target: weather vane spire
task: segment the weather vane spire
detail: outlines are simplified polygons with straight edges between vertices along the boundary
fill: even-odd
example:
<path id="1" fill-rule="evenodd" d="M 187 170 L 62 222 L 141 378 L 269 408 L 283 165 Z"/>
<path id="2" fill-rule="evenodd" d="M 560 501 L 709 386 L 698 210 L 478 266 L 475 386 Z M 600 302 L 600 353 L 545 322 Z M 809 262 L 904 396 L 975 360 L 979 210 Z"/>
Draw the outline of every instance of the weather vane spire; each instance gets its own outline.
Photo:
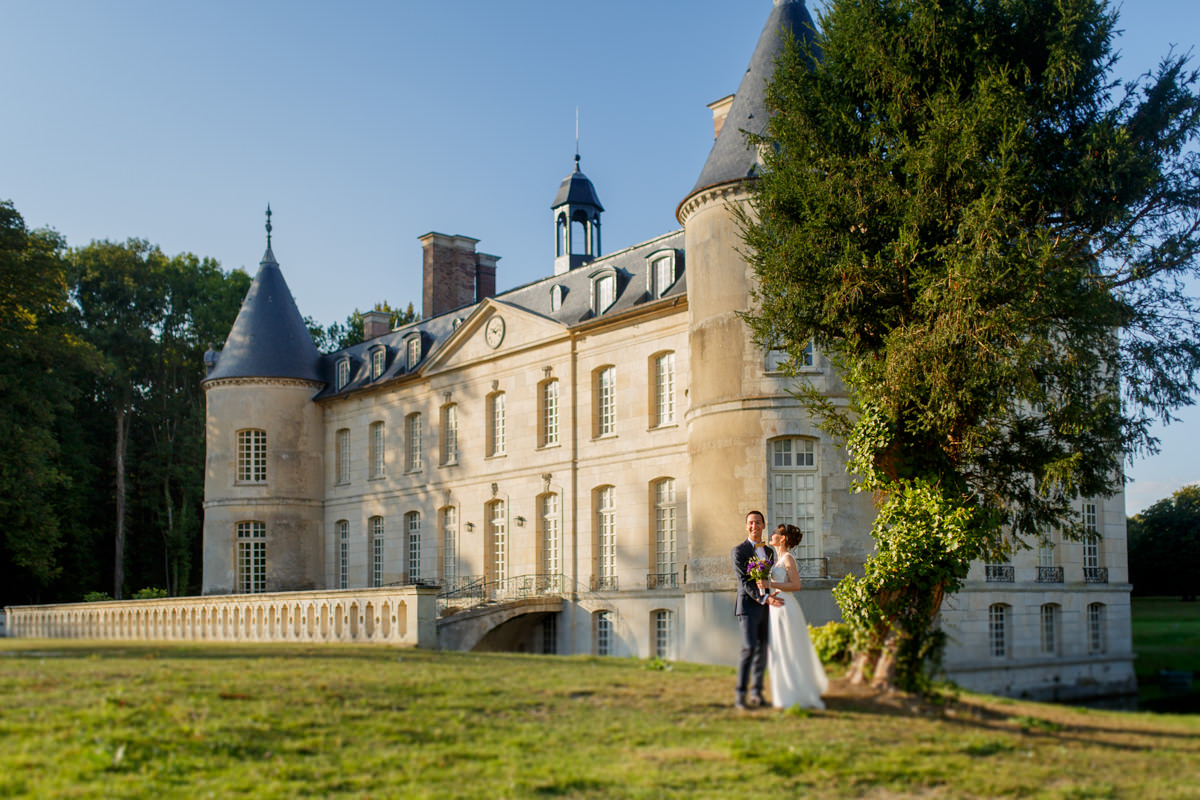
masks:
<path id="1" fill-rule="evenodd" d="M 267 245 L 269 249 L 271 246 L 271 238 L 272 226 L 271 221 L 272 212 L 268 203 L 266 211 L 266 217 L 267 219 L 265 227 L 267 234 Z"/>

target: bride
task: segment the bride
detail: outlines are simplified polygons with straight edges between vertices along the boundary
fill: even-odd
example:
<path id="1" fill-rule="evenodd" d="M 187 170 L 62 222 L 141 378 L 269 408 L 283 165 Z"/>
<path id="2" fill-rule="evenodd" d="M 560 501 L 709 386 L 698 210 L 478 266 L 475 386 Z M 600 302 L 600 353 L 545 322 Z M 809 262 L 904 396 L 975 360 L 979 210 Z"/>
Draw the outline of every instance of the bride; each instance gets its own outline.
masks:
<path id="1" fill-rule="evenodd" d="M 802 588 L 796 562 L 790 550 L 800 544 L 803 534 L 797 526 L 780 524 L 771 535 L 769 542 L 778 555 L 768 581 L 760 581 L 760 588 L 779 598 L 783 603 L 769 606 L 769 667 L 771 682 L 772 705 L 779 708 L 798 706 L 820 709 L 825 708 L 821 696 L 827 687 L 827 678 L 811 640 L 806 620 L 797 593 Z"/>

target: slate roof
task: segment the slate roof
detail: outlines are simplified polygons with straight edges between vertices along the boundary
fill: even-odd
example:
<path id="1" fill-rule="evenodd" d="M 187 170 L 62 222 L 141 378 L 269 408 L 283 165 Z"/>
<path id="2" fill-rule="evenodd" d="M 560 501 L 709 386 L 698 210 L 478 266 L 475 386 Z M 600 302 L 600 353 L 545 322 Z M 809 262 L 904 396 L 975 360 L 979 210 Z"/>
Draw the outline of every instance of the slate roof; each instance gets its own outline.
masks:
<path id="1" fill-rule="evenodd" d="M 553 209 L 565 204 L 570 204 L 575 206 L 586 205 L 594 206 L 597 211 L 604 211 L 592 182 L 580 171 L 579 161 L 581 157 L 577 154 L 575 158 L 575 166 L 573 172 L 563 179 L 561 183 L 551 208 Z"/>
<path id="2" fill-rule="evenodd" d="M 711 186 L 752 177 L 757 167 L 756 153 L 747 146 L 744 131 L 759 134 L 764 131 L 767 120 L 764 102 L 766 84 L 774 69 L 775 60 L 784 48 L 784 31 L 791 31 L 793 35 L 811 40 L 813 23 L 803 0 L 775 0 L 775 4 L 764 28 L 747 69 L 741 81 L 728 114 L 698 179 L 688 196 Z"/>
<path id="3" fill-rule="evenodd" d="M 582 267 L 515 288 L 494 297 L 496 301 L 554 320 L 567 328 L 583 325 L 598 319 L 611 318 L 656 300 L 663 301 L 686 297 L 686 267 L 684 255 L 684 231 L 678 230 L 623 250 L 598 258 Z M 327 385 L 313 399 L 344 395 L 400 378 L 419 369 L 477 307 L 477 302 L 438 316 L 409 324 L 369 341 L 320 357 L 320 375 Z M 648 285 L 649 257 L 666 249 L 675 251 L 675 282 L 658 298 L 651 298 Z M 617 277 L 617 292 L 613 304 L 597 317 L 592 311 L 591 282 L 596 273 L 610 271 Z M 372 380 L 370 373 L 370 353 L 381 345 L 388 349 L 383 373 Z M 406 343 L 413 335 L 421 337 L 421 358 L 414 370 L 408 370 Z M 338 391 L 335 380 L 337 362 L 350 358 L 350 381 Z M 551 293 L 556 284 L 564 290 L 562 306 L 552 310 Z"/>
<path id="4" fill-rule="evenodd" d="M 241 377 L 267 377 L 321 380 L 320 355 L 297 307 L 269 244 L 223 348 L 216 358 L 216 364 L 205 380 Z"/>

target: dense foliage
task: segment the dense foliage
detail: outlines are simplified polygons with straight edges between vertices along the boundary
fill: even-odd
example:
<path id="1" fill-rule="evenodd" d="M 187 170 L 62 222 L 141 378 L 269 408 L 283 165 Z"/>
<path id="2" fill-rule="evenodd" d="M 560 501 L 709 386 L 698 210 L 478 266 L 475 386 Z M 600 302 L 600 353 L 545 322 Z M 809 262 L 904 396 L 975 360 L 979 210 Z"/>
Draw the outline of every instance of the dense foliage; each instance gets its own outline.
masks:
<path id="1" fill-rule="evenodd" d="M 0 203 L 0 325 L 4 326 L 0 370 L 0 444 L 7 455 L 0 467 L 0 513 L 7 522 L 0 545 L 0 603 L 80 600 L 88 591 L 103 591 L 119 598 L 134 589 L 153 585 L 176 595 L 197 590 L 203 490 L 204 446 L 203 352 L 226 336 L 251 281 L 243 271 L 222 272 L 216 262 L 185 253 L 171 258 L 144 241 L 97 242 L 70 252 L 61 237 L 51 231 L 28 231 L 12 203 Z"/>
<path id="2" fill-rule="evenodd" d="M 1146 596 L 1177 596 L 1187 601 L 1195 601 L 1200 590 L 1200 485 L 1189 485 L 1178 490 L 1170 497 L 1157 502 L 1128 520 L 1129 561 L 1130 577 L 1135 594 Z"/>
<path id="3" fill-rule="evenodd" d="M 1190 398 L 1200 369 L 1200 314 L 1182 281 L 1196 274 L 1200 209 L 1197 77 L 1183 58 L 1167 57 L 1154 73 L 1123 87 L 1111 80 L 1116 14 L 1098 0 L 832 0 L 821 15 L 813 50 L 787 49 L 767 90 L 771 119 L 759 146 L 765 163 L 743 222 L 744 238 L 761 285 L 751 323 L 760 342 L 798 356 L 813 340 L 843 377 L 848 401 L 831 400 L 800 384 L 799 394 L 848 448 L 862 488 L 879 496 L 882 509 L 872 531 L 879 547 L 864 576 L 848 578 L 838 592 L 844 614 L 856 627 L 854 677 L 919 689 L 938 642 L 933 622 L 942 596 L 958 588 L 971 561 L 1030 545 L 1052 527 L 1078 536 L 1077 498 L 1109 495 L 1119 488 L 1124 454 L 1154 445 L 1148 426 Z"/>

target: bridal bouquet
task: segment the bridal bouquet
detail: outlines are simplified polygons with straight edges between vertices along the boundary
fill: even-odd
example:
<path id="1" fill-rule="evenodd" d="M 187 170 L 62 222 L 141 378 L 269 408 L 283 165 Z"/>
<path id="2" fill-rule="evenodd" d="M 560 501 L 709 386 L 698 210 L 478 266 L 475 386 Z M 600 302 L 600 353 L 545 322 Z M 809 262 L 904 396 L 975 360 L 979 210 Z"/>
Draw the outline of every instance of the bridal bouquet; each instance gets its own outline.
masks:
<path id="1" fill-rule="evenodd" d="M 754 557 L 747 562 L 747 575 L 753 580 L 760 581 L 765 581 L 769 579 L 771 569 L 771 565 L 767 560 Z"/>

